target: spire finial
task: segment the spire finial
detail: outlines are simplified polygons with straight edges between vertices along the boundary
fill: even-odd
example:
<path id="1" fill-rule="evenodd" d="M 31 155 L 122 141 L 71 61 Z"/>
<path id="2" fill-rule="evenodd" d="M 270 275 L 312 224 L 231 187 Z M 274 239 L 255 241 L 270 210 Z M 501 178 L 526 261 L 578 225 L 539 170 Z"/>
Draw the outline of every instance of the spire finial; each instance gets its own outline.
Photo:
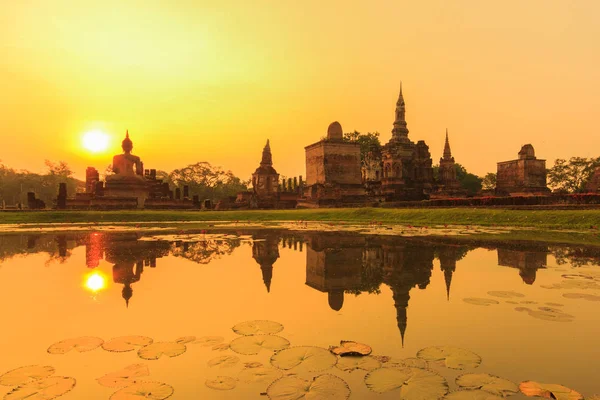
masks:
<path id="1" fill-rule="evenodd" d="M 444 159 L 448 159 L 452 158 L 451 150 L 450 148 L 448 132 L 448 128 L 446 128 L 445 146 L 444 147 L 443 157 Z"/>
<path id="2" fill-rule="evenodd" d="M 129 138 L 128 128 L 126 131 L 126 138 Z"/>
<path id="3" fill-rule="evenodd" d="M 401 97 L 402 95 L 402 81 L 400 81 L 400 90 L 399 93 Z"/>

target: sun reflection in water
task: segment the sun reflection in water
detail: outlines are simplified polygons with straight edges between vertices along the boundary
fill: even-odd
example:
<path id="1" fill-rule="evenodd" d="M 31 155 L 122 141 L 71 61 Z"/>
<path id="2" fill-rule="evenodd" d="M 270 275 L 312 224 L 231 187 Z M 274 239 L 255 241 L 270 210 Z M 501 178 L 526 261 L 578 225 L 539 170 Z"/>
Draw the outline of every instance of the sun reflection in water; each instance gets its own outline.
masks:
<path id="1" fill-rule="evenodd" d="M 95 271 L 86 276 L 85 281 L 85 288 L 91 292 L 96 293 L 106 288 L 106 278 L 101 272 Z"/>

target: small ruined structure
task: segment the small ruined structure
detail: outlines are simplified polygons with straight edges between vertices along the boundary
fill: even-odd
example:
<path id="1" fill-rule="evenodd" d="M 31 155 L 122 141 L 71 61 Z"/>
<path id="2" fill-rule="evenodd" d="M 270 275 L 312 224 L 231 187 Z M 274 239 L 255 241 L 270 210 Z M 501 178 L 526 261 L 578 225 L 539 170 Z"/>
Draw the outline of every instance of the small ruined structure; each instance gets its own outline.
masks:
<path id="1" fill-rule="evenodd" d="M 599 192 L 600 190 L 600 166 L 598 166 L 595 170 L 590 180 L 587 184 L 585 189 L 589 192 Z"/>
<path id="2" fill-rule="evenodd" d="M 434 197 L 462 197 L 466 196 L 466 191 L 462 189 L 461 185 L 457 178 L 455 165 L 456 165 L 454 157 L 452 155 L 449 142 L 448 131 L 446 128 L 446 135 L 443 155 L 440 159 L 439 163 L 438 178 L 437 185 Z"/>
<path id="3" fill-rule="evenodd" d="M 368 152 L 364 155 L 361 166 L 362 180 L 366 190 L 367 194 L 372 196 L 380 193 L 381 186 L 381 182 L 383 175 L 383 166 L 381 149 L 376 145 L 371 145 Z"/>
<path id="4" fill-rule="evenodd" d="M 62 209 L 137 209 L 145 208 L 162 209 L 182 209 L 201 208 L 197 195 L 190 199 L 188 186 L 183 186 L 183 194 L 181 188 L 176 188 L 175 193 L 169 188 L 169 184 L 156 178 L 156 169 L 145 170 L 141 158 L 132 154 L 133 143 L 127 130 L 126 136 L 122 143 L 123 154 L 113 156 L 112 170 L 113 174 L 106 176 L 105 182 L 101 181 L 97 169 L 89 166 L 86 170 L 86 178 L 85 193 L 76 193 L 72 199 L 67 197 L 66 188 L 60 187 L 57 199 L 57 208 Z"/>
<path id="5" fill-rule="evenodd" d="M 365 192 L 362 182 L 361 169 L 360 144 L 353 142 L 344 141 L 342 127 L 337 121 L 330 124 L 327 131 L 327 137 L 315 143 L 305 147 L 306 161 L 306 186 L 304 190 L 304 195 L 307 202 L 316 205 L 332 205 L 342 203 L 364 202 Z"/>
<path id="6" fill-rule="evenodd" d="M 401 86 L 396 106 L 395 115 L 391 139 L 384 145 L 381 154 L 381 168 L 382 172 L 380 194 L 384 195 L 387 200 L 418 200 L 427 198 L 434 185 L 432 162 L 429 148 L 424 141 L 412 142 L 408 137 L 409 132 L 405 116 L 406 109 Z M 377 176 L 378 167 L 372 168 L 377 164 L 375 153 L 369 163 L 370 167 L 363 175 L 370 177 Z M 371 181 L 370 186 L 376 186 Z"/>
<path id="7" fill-rule="evenodd" d="M 541 195 L 550 194 L 546 181 L 546 165 L 545 160 L 537 159 L 532 144 L 525 144 L 521 149 L 516 160 L 501 162 L 497 163 L 497 172 L 496 195 Z"/>

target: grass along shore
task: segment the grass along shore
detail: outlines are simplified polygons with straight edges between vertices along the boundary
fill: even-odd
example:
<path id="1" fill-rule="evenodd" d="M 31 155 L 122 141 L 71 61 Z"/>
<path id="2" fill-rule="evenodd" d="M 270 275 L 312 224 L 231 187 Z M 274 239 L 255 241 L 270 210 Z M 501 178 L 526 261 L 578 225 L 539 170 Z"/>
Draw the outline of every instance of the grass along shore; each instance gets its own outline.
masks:
<path id="1" fill-rule="evenodd" d="M 229 211 L 158 211 L 154 210 L 126 211 L 20 211 L 0 212 L 0 224 L 35 224 L 64 223 L 79 224 L 103 222 L 114 223 L 134 222 L 138 223 L 167 222 L 215 222 L 238 221 L 242 222 L 309 221 L 359 223 L 381 222 L 387 224 L 395 224 L 421 226 L 434 225 L 467 225 L 517 227 L 560 230 L 568 229 L 585 230 L 596 230 L 600 225 L 600 209 L 570 210 L 525 210 L 470 208 L 437 208 L 407 209 L 372 208 L 329 208 L 325 209 Z"/>

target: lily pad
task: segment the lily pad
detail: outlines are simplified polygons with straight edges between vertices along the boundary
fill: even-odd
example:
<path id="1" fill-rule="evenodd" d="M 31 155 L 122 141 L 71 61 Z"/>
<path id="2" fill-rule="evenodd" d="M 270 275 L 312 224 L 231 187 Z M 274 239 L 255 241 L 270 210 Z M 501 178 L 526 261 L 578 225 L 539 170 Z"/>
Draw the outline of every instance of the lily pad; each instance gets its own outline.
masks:
<path id="1" fill-rule="evenodd" d="M 407 367 L 425 369 L 429 368 L 428 362 L 423 359 L 417 358 L 406 358 L 397 360 L 395 359 L 385 365 L 386 367 L 391 368 L 403 368 Z"/>
<path id="2" fill-rule="evenodd" d="M 595 281 L 589 280 L 582 280 L 566 279 L 561 282 L 550 285 L 541 285 L 540 287 L 548 289 L 589 289 L 600 290 L 600 283 Z"/>
<path id="3" fill-rule="evenodd" d="M 500 396 L 505 397 L 519 392 L 519 388 L 516 384 L 509 380 L 485 373 L 480 373 L 476 374 L 470 373 L 472 374 L 465 374 L 457 377 L 456 384 L 461 387 L 467 389 L 479 389 Z"/>
<path id="4" fill-rule="evenodd" d="M 600 296 L 582 293 L 564 293 L 562 296 L 569 299 L 583 299 L 589 301 L 600 301 Z"/>
<path id="5" fill-rule="evenodd" d="M 175 340 L 176 343 L 185 344 L 191 343 L 192 342 L 196 340 L 196 337 L 194 336 L 184 336 L 176 339 Z"/>
<path id="6" fill-rule="evenodd" d="M 432 361 L 441 363 L 447 367 L 453 369 L 457 369 L 474 368 L 479 366 L 481 362 L 481 357 L 478 355 L 468 350 L 462 348 L 451 346 L 431 346 L 433 347 L 428 347 L 421 350 L 417 353 L 417 357 L 428 361 Z"/>
<path id="7" fill-rule="evenodd" d="M 102 344 L 102 349 L 112 352 L 125 352 L 132 351 L 141 346 L 141 347 L 146 346 L 153 343 L 153 339 L 149 337 L 141 336 L 124 336 L 120 337 L 114 338 Z"/>
<path id="8" fill-rule="evenodd" d="M 237 364 L 240 360 L 240 358 L 236 356 L 232 355 L 224 355 L 226 356 L 222 356 L 214 358 L 208 361 L 207 365 L 210 367 L 214 367 L 225 368 L 231 367 Z"/>
<path id="9" fill-rule="evenodd" d="M 488 291 L 487 293 L 491 296 L 503 298 L 511 298 L 524 297 L 526 296 L 521 293 L 513 291 Z"/>
<path id="10" fill-rule="evenodd" d="M 466 390 L 458 390 L 451 392 L 444 397 L 444 400 L 503 400 L 504 398 L 495 394 L 482 390 L 477 389 L 475 390 Z"/>
<path id="11" fill-rule="evenodd" d="M 205 347 L 213 347 L 223 343 L 224 338 L 221 336 L 204 336 L 196 339 L 192 342 L 189 344 L 199 345 Z"/>
<path id="12" fill-rule="evenodd" d="M 530 309 L 526 307 L 516 307 L 515 311 L 523 312 L 527 312 L 531 317 L 543 320 L 557 322 L 572 322 L 574 318 L 572 315 L 564 313 L 560 310 L 547 307 L 541 307 L 537 310 Z"/>
<path id="13" fill-rule="evenodd" d="M 225 351 L 230 349 L 230 344 L 228 343 L 223 343 L 215 345 L 214 345 L 211 349 L 215 351 Z"/>
<path id="14" fill-rule="evenodd" d="M 293 376 L 285 376 L 273 382 L 267 389 L 267 396 L 272 400 L 299 400 L 303 399 L 318 400 L 347 400 L 350 396 L 351 392 L 349 387 L 344 380 L 334 375 L 328 374 L 320 375 L 309 381 Z"/>
<path id="15" fill-rule="evenodd" d="M 484 306 L 488 306 L 494 304 L 499 304 L 500 303 L 496 300 L 483 298 L 476 298 L 472 297 L 474 298 L 463 298 L 463 301 L 469 304 L 476 305 Z"/>
<path id="16" fill-rule="evenodd" d="M 288 348 L 290 344 L 288 340 L 282 337 L 274 335 L 254 335 L 252 336 L 243 336 L 233 340 L 230 344 L 231 350 L 237 353 L 247 355 L 256 355 L 263 349 L 274 351 Z"/>
<path id="17" fill-rule="evenodd" d="M 174 342 L 157 342 L 149 345 L 145 346 L 138 350 L 138 356 L 143 359 L 150 360 L 156 360 L 163 356 L 171 357 L 175 357 L 185 353 L 186 349 L 185 344 L 178 343 Z"/>
<path id="18" fill-rule="evenodd" d="M 52 376 L 43 379 L 37 380 L 18 386 L 4 396 L 4 400 L 50 400 L 61 396 L 72 390 L 76 384 L 76 380 L 72 377 Z"/>
<path id="19" fill-rule="evenodd" d="M 555 307 L 563 307 L 564 305 L 565 304 L 550 302 L 548 302 L 544 304 Z"/>
<path id="20" fill-rule="evenodd" d="M 119 388 L 129 386 L 135 383 L 137 383 L 135 379 L 143 376 L 147 376 L 150 374 L 148 366 L 144 364 L 132 364 L 119 371 L 114 372 L 107 374 L 102 377 L 97 379 L 98 383 L 103 386 L 115 388 Z"/>
<path id="21" fill-rule="evenodd" d="M 377 360 L 382 363 L 386 363 L 393 359 L 391 358 L 393 357 L 382 355 L 370 355 Z"/>
<path id="22" fill-rule="evenodd" d="M 246 368 L 256 368 L 261 367 L 264 365 L 260 362 L 248 362 L 244 364 L 245 369 Z"/>
<path id="23" fill-rule="evenodd" d="M 584 398 L 581 394 L 571 389 L 561 385 L 541 383 L 533 381 L 524 381 L 519 384 L 519 388 L 522 393 L 528 396 L 550 398 L 558 400 L 583 400 Z"/>
<path id="24" fill-rule="evenodd" d="M 283 325 L 277 322 L 265 320 L 254 320 L 240 323 L 236 325 L 232 328 L 235 333 L 246 336 L 251 335 L 264 335 L 275 334 L 280 332 L 284 329 Z"/>
<path id="25" fill-rule="evenodd" d="M 102 345 L 104 341 L 100 338 L 94 337 L 80 337 L 78 338 L 67 339 L 56 343 L 50 346 L 47 350 L 48 353 L 53 354 L 64 354 L 72 350 L 75 350 L 79 352 L 84 352 L 93 350 Z"/>
<path id="26" fill-rule="evenodd" d="M 337 357 L 327 350 L 323 348 L 310 346 L 299 346 L 283 350 L 278 352 L 272 356 L 270 361 L 273 366 L 280 369 L 287 370 L 298 367 L 302 370 L 308 372 L 316 372 L 324 370 L 334 366 L 337 362 Z"/>
<path id="27" fill-rule="evenodd" d="M 260 367 L 244 368 L 238 375 L 239 380 L 245 383 L 270 383 L 279 378 L 284 374 L 280 370 L 270 367 L 264 367 Z"/>
<path id="28" fill-rule="evenodd" d="M 340 357 L 337 362 L 336 367 L 343 371 L 349 372 L 357 370 L 371 371 L 381 367 L 381 363 L 373 357 L 367 356 L 348 356 L 344 357 Z"/>
<path id="29" fill-rule="evenodd" d="M 417 400 L 438 399 L 444 396 L 448 391 L 448 384 L 444 377 L 432 371 L 415 368 L 406 367 L 404 368 L 382 368 L 369 372 L 365 377 L 365 382 L 368 388 L 373 391 L 379 393 L 383 393 L 400 389 L 400 399 L 409 400 Z"/>
<path id="30" fill-rule="evenodd" d="M 372 353 L 372 348 L 368 345 L 352 341 L 340 341 L 340 346 L 330 346 L 329 350 L 334 354 L 341 356 L 366 356 Z"/>
<path id="31" fill-rule="evenodd" d="M 149 382 L 137 382 L 130 386 L 123 388 L 112 394 L 109 400 L 138 400 L 142 399 L 159 400 L 163 400 L 169 398 L 174 392 L 174 388 L 171 386 L 164 383 L 147 381 Z"/>
<path id="32" fill-rule="evenodd" d="M 33 366 L 25 366 L 11 370 L 0 376 L 0 385 L 7 386 L 16 386 L 46 378 L 54 374 L 55 370 L 52 366 L 48 366 L 31 365 Z"/>
<path id="33" fill-rule="evenodd" d="M 217 376 L 217 377 L 205 380 L 205 385 L 211 389 L 220 390 L 231 390 L 235 388 L 237 383 L 236 379 L 228 376 Z"/>

